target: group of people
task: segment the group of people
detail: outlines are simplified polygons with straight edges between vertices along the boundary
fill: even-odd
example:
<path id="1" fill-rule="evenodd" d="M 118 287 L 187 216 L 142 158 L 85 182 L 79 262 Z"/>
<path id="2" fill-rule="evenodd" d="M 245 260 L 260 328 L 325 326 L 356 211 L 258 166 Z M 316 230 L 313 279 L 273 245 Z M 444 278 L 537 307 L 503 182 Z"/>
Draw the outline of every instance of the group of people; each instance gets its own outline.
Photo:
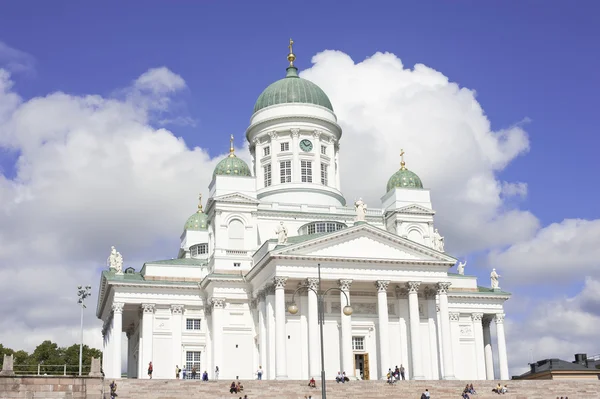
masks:
<path id="1" fill-rule="evenodd" d="M 390 369 L 388 370 L 387 377 L 387 381 L 389 384 L 393 384 L 400 379 L 405 380 L 405 369 L 403 365 L 401 363 L 400 367 L 396 366 L 394 370 Z"/>
<path id="2" fill-rule="evenodd" d="M 496 387 L 497 388 L 492 389 L 492 392 L 494 392 L 498 394 L 506 394 L 508 391 L 508 386 L 505 384 L 503 387 L 499 382 Z"/>
<path id="3" fill-rule="evenodd" d="M 336 382 L 339 383 L 344 383 L 349 381 L 349 379 L 346 375 L 345 371 L 343 372 L 338 371 L 338 373 L 336 377 Z"/>
<path id="4" fill-rule="evenodd" d="M 244 388 L 240 381 L 237 382 L 237 383 L 234 381 L 233 380 L 230 386 L 230 393 L 238 393 L 242 392 Z"/>
<path id="5" fill-rule="evenodd" d="M 175 368 L 175 373 L 176 379 L 180 379 L 180 375 L 183 374 L 183 379 L 185 380 L 187 376 L 187 370 L 185 369 L 181 370 L 177 364 Z M 197 370 L 195 366 L 193 366 L 190 372 L 190 377 L 195 380 L 197 377 Z M 202 373 L 201 380 L 205 382 L 209 381 L 208 374 L 206 370 Z M 218 365 L 215 370 L 215 380 L 218 380 L 219 370 Z M 150 363 L 149 368 L 149 375 L 151 379 L 151 371 L 152 363 Z"/>
<path id="6" fill-rule="evenodd" d="M 463 399 L 470 399 L 470 396 L 468 395 L 472 395 L 476 394 L 476 392 L 472 383 L 466 385 L 463 391 L 462 396 Z"/>

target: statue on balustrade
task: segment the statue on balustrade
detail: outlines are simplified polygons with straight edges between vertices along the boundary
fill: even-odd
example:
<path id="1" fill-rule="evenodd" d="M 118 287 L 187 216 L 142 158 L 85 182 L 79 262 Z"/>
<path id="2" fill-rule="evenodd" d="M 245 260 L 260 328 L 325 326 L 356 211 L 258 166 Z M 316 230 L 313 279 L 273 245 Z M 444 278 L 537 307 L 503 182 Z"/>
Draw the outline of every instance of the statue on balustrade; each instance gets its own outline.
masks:
<path id="1" fill-rule="evenodd" d="M 357 221 L 365 221 L 367 208 L 367 204 L 363 202 L 362 198 L 360 198 L 355 202 L 356 220 Z"/>
<path id="2" fill-rule="evenodd" d="M 287 243 L 288 235 L 288 231 L 286 227 L 284 225 L 282 220 L 276 231 L 276 233 L 278 237 L 278 244 L 285 244 Z"/>
<path id="3" fill-rule="evenodd" d="M 502 277 L 498 274 L 497 273 L 495 268 L 494 267 L 490 275 L 491 283 L 491 288 L 494 289 L 500 289 L 499 284 L 499 278 Z"/>

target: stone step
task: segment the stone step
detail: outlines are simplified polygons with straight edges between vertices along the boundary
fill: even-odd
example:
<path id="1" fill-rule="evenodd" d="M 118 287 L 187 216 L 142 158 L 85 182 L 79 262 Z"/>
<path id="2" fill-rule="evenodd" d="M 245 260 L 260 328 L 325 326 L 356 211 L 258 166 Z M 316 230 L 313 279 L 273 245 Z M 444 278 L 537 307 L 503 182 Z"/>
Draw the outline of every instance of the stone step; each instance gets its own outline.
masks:
<path id="1" fill-rule="evenodd" d="M 176 399 L 188 397 L 200 397 L 208 399 L 237 398 L 247 395 L 249 399 L 302 399 L 311 395 L 313 399 L 321 399 L 320 382 L 317 380 L 317 389 L 309 388 L 306 381 L 241 381 L 244 386 L 244 392 L 233 394 L 229 393 L 230 381 L 206 382 L 185 380 L 133 380 L 121 379 L 116 381 L 118 385 L 118 394 L 120 399 Z M 352 381 L 345 384 L 339 384 L 334 381 L 327 381 L 327 398 L 332 399 L 345 399 L 350 398 L 373 399 L 396 397 L 418 399 L 423 391 L 427 388 L 434 399 L 458 399 L 467 381 L 403 381 L 391 386 L 382 381 Z M 508 383 L 509 393 L 501 397 L 505 399 L 552 399 L 567 396 L 572 399 L 583 398 L 600 398 L 600 380 L 584 381 L 575 380 L 545 381 L 501 381 L 503 385 Z M 498 398 L 497 394 L 490 391 L 499 381 L 478 381 L 473 383 L 478 392 L 474 399 Z M 105 380 L 105 392 L 109 392 L 109 380 Z"/>

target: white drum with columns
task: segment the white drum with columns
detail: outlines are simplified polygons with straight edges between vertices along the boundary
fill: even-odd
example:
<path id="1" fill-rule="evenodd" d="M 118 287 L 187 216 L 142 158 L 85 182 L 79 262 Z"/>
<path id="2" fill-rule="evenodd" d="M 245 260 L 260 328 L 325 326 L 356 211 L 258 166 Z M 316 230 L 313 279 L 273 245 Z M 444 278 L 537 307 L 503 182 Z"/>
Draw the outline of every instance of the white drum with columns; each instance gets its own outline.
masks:
<path id="1" fill-rule="evenodd" d="M 348 204 L 341 191 L 339 155 L 342 132 L 328 96 L 314 84 L 299 77 L 291 52 L 286 73 L 258 97 L 246 135 L 252 157 L 251 167 L 235 155 L 232 137 L 229 155 L 216 166 L 208 191 L 208 199 L 184 224 L 180 247 L 165 256 L 166 260 L 150 261 L 138 266 L 128 264 L 126 252 L 123 271 L 119 260 L 109 257 L 110 268 L 102 273 L 96 314 L 104 323 L 103 369 L 107 378 L 148 378 L 148 365 L 152 362 L 154 379 L 174 379 L 176 367 L 186 370 L 186 379 L 207 373 L 210 379 L 256 379 L 260 369 L 263 379 L 307 379 L 321 376 L 321 351 L 320 326 L 322 322 L 325 376 L 332 379 L 341 371 L 351 378 L 382 379 L 390 369 L 403 365 L 407 379 L 509 379 L 506 348 L 503 304 L 511 295 L 497 288 L 482 288 L 475 277 L 451 272 L 458 260 L 445 252 L 445 239 L 435 227 L 430 193 L 416 174 L 406 168 L 403 150 L 398 171 L 390 170 L 386 188 L 382 188 L 381 208 L 367 206 L 362 200 Z M 319 320 L 319 285 L 323 298 L 323 320 Z M 343 312 L 347 299 L 354 310 L 349 317 Z M 295 292 L 296 314 L 287 312 Z M 498 356 L 498 369 L 494 370 L 494 356 Z M 318 264 L 322 275 L 318 281 Z"/>

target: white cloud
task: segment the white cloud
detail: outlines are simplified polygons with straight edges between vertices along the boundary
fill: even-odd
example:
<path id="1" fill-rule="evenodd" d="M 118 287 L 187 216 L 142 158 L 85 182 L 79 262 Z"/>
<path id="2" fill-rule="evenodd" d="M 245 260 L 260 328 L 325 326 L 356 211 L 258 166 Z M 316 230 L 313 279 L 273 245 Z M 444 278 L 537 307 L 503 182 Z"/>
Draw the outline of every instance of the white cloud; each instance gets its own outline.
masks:
<path id="1" fill-rule="evenodd" d="M 495 250 L 490 253 L 488 259 L 489 263 L 503 272 L 507 280 L 516 283 L 529 283 L 533 284 L 554 283 L 560 282 L 566 284 L 570 282 L 582 281 L 585 276 L 599 276 L 600 243 L 600 220 L 566 219 L 562 222 L 552 224 L 539 230 L 535 236 L 530 239 L 519 242 L 503 250 Z"/>
<path id="2" fill-rule="evenodd" d="M 14 73 L 33 73 L 35 66 L 35 58 L 31 55 L 25 52 L 15 49 L 0 41 L 0 67 Z"/>
<path id="3" fill-rule="evenodd" d="M 537 218 L 529 212 L 507 207 L 504 197 L 526 194 L 526 186 L 521 183 L 502 182 L 497 176 L 513 159 L 529 150 L 527 133 L 518 124 L 499 131 L 491 131 L 490 123 L 472 91 L 450 81 L 441 73 L 421 64 L 407 70 L 395 55 L 378 53 L 357 64 L 346 54 L 335 51 L 325 51 L 313 57 L 314 66 L 300 75 L 318 84 L 329 96 L 344 132 L 341 143 L 342 187 L 347 198 L 364 197 L 373 207 L 379 204 L 389 178 L 399 167 L 399 153 L 401 148 L 405 149 L 407 167 L 419 175 L 427 188 L 432 188 L 432 198 L 440 230 L 446 237 L 449 251 L 461 253 L 514 243 L 530 237 L 537 229 L 539 224 Z M 365 162 L 352 162 L 359 155 Z"/>

